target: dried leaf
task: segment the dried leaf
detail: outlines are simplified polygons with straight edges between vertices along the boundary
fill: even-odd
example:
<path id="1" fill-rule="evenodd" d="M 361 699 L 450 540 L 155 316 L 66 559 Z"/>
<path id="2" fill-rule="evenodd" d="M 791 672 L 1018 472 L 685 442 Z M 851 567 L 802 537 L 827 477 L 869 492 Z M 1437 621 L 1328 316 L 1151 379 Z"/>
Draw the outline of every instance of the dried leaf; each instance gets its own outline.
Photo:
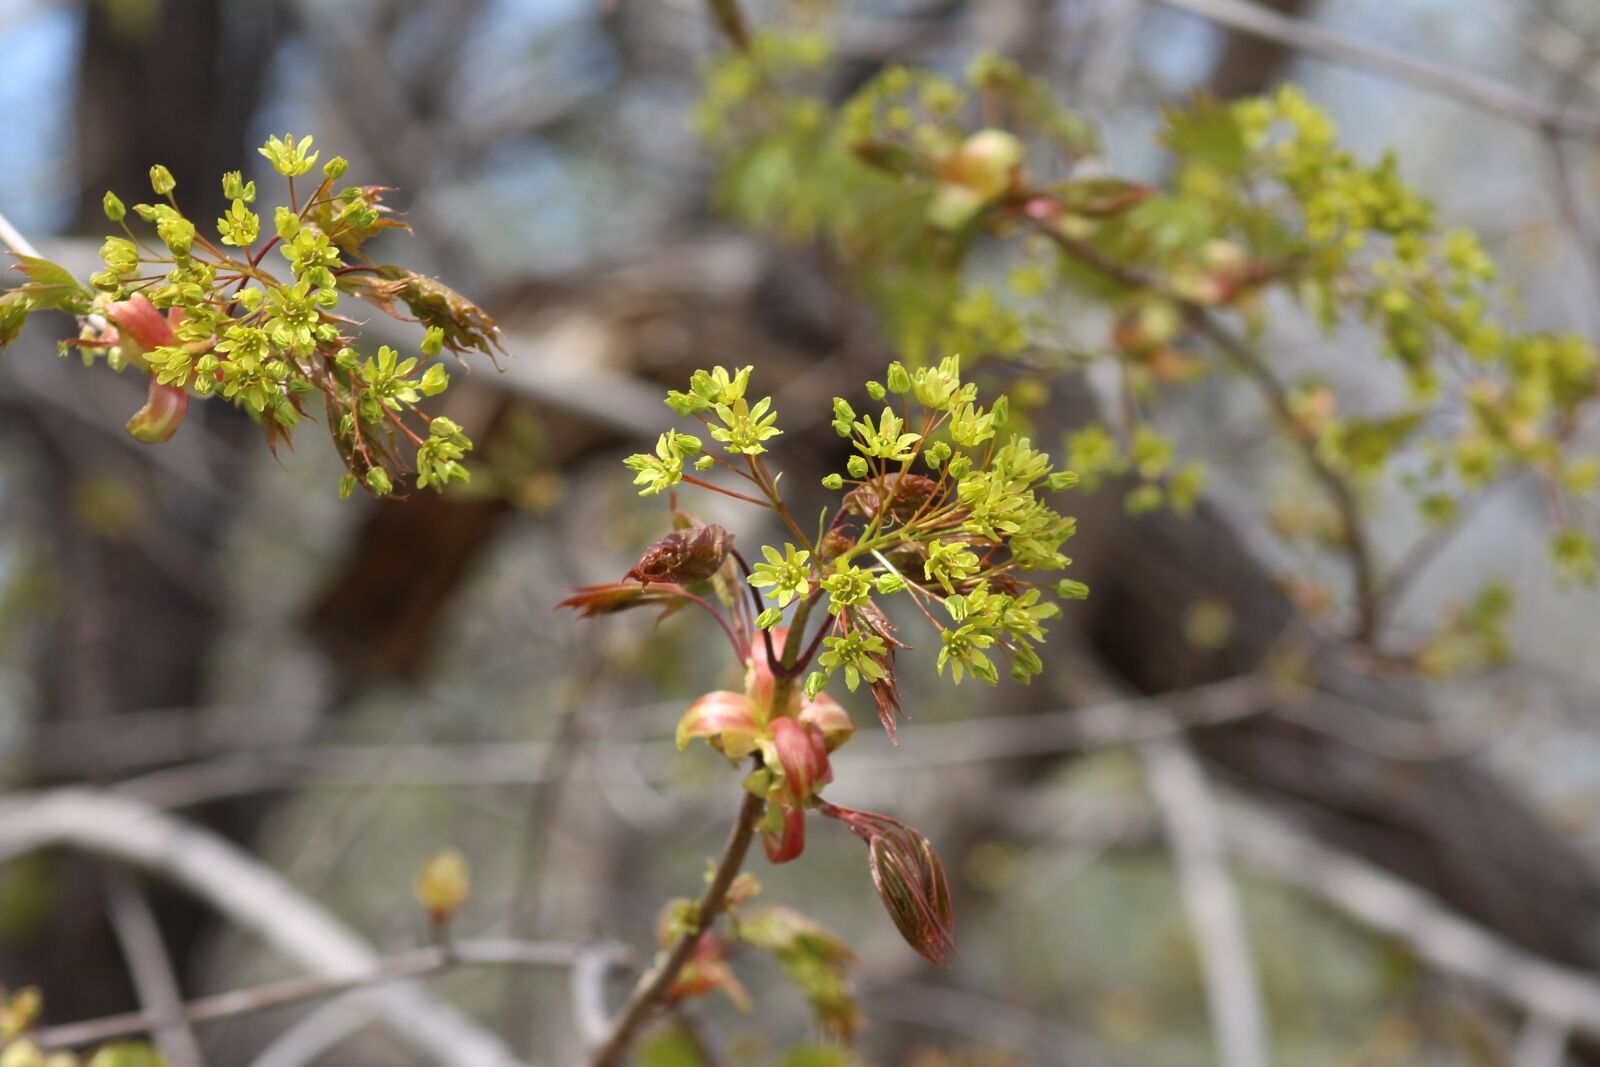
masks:
<path id="1" fill-rule="evenodd" d="M 611 614 L 635 608 L 659 605 L 663 607 L 662 620 L 686 604 L 679 586 L 664 583 L 648 586 L 624 581 L 579 587 L 555 606 L 574 608 L 584 619 Z"/>
<path id="2" fill-rule="evenodd" d="M 339 288 L 398 318 L 407 318 L 396 311 L 396 302 L 404 303 L 415 320 L 428 327 L 438 327 L 444 332 L 444 346 L 460 356 L 473 349 L 493 357 L 496 352 L 504 353 L 503 336 L 497 322 L 478 306 L 438 280 L 394 265 L 380 265 L 370 269 L 372 273 L 355 273 L 339 276 Z"/>

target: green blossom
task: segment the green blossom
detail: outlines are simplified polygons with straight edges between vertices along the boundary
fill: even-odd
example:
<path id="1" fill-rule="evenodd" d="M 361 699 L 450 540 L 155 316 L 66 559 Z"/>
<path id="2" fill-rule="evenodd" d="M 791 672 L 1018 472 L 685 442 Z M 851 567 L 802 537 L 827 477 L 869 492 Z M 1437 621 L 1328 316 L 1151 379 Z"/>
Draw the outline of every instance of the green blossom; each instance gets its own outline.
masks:
<path id="1" fill-rule="evenodd" d="M 820 583 L 821 587 L 830 594 L 828 611 L 837 616 L 850 607 L 864 603 L 869 599 L 873 588 L 871 572 L 856 568 L 844 560 L 835 563 L 834 570 L 823 578 Z"/>
<path id="2" fill-rule="evenodd" d="M 637 473 L 633 484 L 645 486 L 640 491 L 640 496 L 657 494 L 680 483 L 683 476 L 683 465 L 686 458 L 698 454 L 702 448 L 702 442 L 696 437 L 669 430 L 659 436 L 654 456 L 642 453 L 629 456 L 623 463 Z"/>
<path id="3" fill-rule="evenodd" d="M 954 593 L 956 584 L 965 581 L 977 573 L 981 565 L 979 558 L 962 543 L 953 541 L 934 541 L 928 545 L 928 557 L 924 565 L 924 577 L 937 582 L 949 593 Z"/>
<path id="4" fill-rule="evenodd" d="M 952 679 L 957 685 L 962 681 L 964 671 L 991 685 L 998 682 L 998 673 L 992 661 L 984 654 L 984 650 L 994 645 L 994 635 L 983 632 L 975 623 L 966 623 L 957 628 L 944 630 L 941 634 L 942 648 L 937 661 L 937 670 L 942 675 L 947 664 L 951 667 Z"/>
<path id="5" fill-rule="evenodd" d="M 859 629 L 852 629 L 843 636 L 829 635 L 823 639 L 824 650 L 818 657 L 818 665 L 831 674 L 843 668 L 847 688 L 853 693 L 863 677 L 870 683 L 882 680 L 886 676 L 883 664 L 876 658 L 886 654 L 887 650 L 882 638 L 874 634 L 868 634 Z"/>
<path id="6" fill-rule="evenodd" d="M 260 222 L 259 217 L 247 208 L 243 198 L 235 198 L 226 214 L 217 220 L 218 230 L 223 244 L 241 248 L 246 247 L 256 240 L 259 234 Z"/>
<path id="7" fill-rule="evenodd" d="M 282 139 L 272 135 L 258 152 L 267 159 L 280 174 L 292 178 L 306 173 L 314 166 L 319 156 L 317 152 L 308 152 L 314 139 L 308 134 L 296 142 L 292 134 L 286 133 Z"/>
<path id="8" fill-rule="evenodd" d="M 472 445 L 460 426 L 447 418 L 440 417 L 431 419 L 428 436 L 417 451 L 417 485 L 418 489 L 431 487 L 440 490 L 453 481 L 470 482 L 470 471 L 460 461 Z"/>
<path id="9" fill-rule="evenodd" d="M 713 438 L 723 443 L 727 451 L 752 456 L 766 452 L 763 442 L 783 432 L 775 427 L 776 414 L 770 411 L 770 397 L 763 398 L 751 407 L 741 396 L 729 404 L 716 404 L 713 408 L 724 425 L 711 427 L 710 431 Z"/>
<path id="10" fill-rule="evenodd" d="M 921 435 L 914 433 L 903 433 L 904 421 L 889 408 L 885 407 L 875 427 L 870 416 L 865 416 L 854 423 L 853 428 L 858 436 L 857 447 L 863 454 L 893 462 L 908 462 L 914 457 L 916 447 L 921 440 Z"/>
<path id="11" fill-rule="evenodd" d="M 748 583 L 764 590 L 771 589 L 766 595 L 777 600 L 779 607 L 786 607 L 793 599 L 806 597 L 810 591 L 809 575 L 811 555 L 809 551 L 799 550 L 792 544 L 786 544 L 782 554 L 771 546 L 763 546 L 762 550 L 766 561 L 755 565 Z"/>

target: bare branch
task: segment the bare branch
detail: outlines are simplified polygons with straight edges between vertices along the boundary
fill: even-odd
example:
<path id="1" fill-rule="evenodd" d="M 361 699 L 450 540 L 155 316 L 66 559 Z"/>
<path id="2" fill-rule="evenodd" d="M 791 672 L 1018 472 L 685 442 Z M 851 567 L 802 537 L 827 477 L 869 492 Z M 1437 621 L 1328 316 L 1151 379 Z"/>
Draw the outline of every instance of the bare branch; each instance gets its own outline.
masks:
<path id="1" fill-rule="evenodd" d="M 16 254 L 39 258 L 40 254 L 37 248 L 0 212 L 0 242 Z"/>
<path id="2" fill-rule="evenodd" d="M 1167 6 L 1183 10 L 1234 30 L 1263 37 L 1295 49 L 1337 63 L 1358 67 L 1389 76 L 1531 127 L 1589 139 L 1600 139 L 1600 116 L 1573 112 L 1553 106 L 1501 83 L 1390 48 L 1372 44 L 1295 17 L 1268 10 L 1248 0 L 1158 0 Z"/>
<path id="3" fill-rule="evenodd" d="M 404 979 L 423 977 L 463 965 L 568 966 L 582 954 L 579 945 L 492 940 L 453 942 L 449 945 L 435 945 L 392 956 L 363 971 L 343 976 L 303 976 L 209 996 L 178 1005 L 176 1012 L 150 1009 L 42 1029 L 33 1036 L 42 1049 L 87 1045 L 162 1028 L 172 1022 L 193 1023 L 227 1018 L 380 986 Z"/>
<path id="4" fill-rule="evenodd" d="M 1571 1029 L 1565 1024 L 1552 1019 L 1541 1013 L 1536 1012 L 1528 1015 L 1516 1041 L 1511 1060 L 1515 1067 L 1564 1067 Z"/>
<path id="5" fill-rule="evenodd" d="M 344 979 L 370 971 L 381 962 L 375 952 L 349 928 L 296 891 L 279 874 L 215 835 L 130 799 L 88 789 L 69 788 L 0 801 L 0 861 L 50 847 L 67 846 L 151 871 L 190 891 L 242 927 L 255 933 L 282 955 L 323 978 Z M 412 986 L 387 986 L 370 991 L 374 1009 L 393 1030 L 442 1067 L 514 1067 L 518 1063 L 498 1039 L 448 1006 L 434 1002 Z"/>
<path id="6" fill-rule="evenodd" d="M 728 891 L 741 866 L 753 840 L 757 822 L 765 809 L 765 798 L 745 791 L 721 858 L 696 908 L 694 928 L 679 935 L 665 959 L 651 972 L 644 976 L 625 1005 L 617 1014 L 605 1039 L 589 1060 L 590 1067 L 612 1067 L 621 1062 L 638 1033 L 665 1001 L 671 986 L 691 957 L 703 931 L 709 929 L 721 911 Z"/>
<path id="7" fill-rule="evenodd" d="M 1267 1067 L 1269 1060 L 1267 1032 L 1258 977 L 1253 963 L 1238 894 L 1226 865 L 1216 809 L 1198 760 L 1182 738 L 1170 738 L 1144 743 L 1141 750 L 1151 789 L 1161 814 L 1177 868 L 1178 883 L 1200 955 L 1219 1062 L 1236 1067 Z"/>
<path id="8" fill-rule="evenodd" d="M 1287 823 L 1251 806 L 1228 804 L 1221 825 L 1228 848 L 1254 866 L 1321 899 L 1365 925 L 1395 938 L 1431 966 L 1460 978 L 1500 1000 L 1591 1037 L 1600 1037 L 1600 983 L 1589 975 L 1539 958 L 1455 913 L 1435 897 L 1374 866 L 1322 843 Z"/>
<path id="9" fill-rule="evenodd" d="M 143 892 L 125 871 L 113 871 L 108 874 L 106 889 L 108 912 L 140 1000 L 149 1015 L 163 1021 L 153 1028 L 158 1045 L 173 1067 L 201 1067 L 203 1058 L 192 1028 L 182 1014 L 182 996 L 155 917 Z"/>

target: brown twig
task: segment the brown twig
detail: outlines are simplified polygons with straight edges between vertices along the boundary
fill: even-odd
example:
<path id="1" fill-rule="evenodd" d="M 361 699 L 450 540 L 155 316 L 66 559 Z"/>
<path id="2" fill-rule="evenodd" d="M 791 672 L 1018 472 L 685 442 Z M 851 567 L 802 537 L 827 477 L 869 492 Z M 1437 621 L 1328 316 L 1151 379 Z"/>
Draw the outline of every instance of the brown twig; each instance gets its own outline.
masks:
<path id="1" fill-rule="evenodd" d="M 1036 221 L 1033 226 L 1071 257 L 1125 287 L 1160 293 L 1181 307 L 1189 325 L 1232 361 L 1257 387 L 1276 418 L 1283 422 L 1318 482 L 1340 516 L 1352 573 L 1353 596 L 1358 616 L 1351 637 L 1368 644 L 1376 637 L 1379 620 L 1376 564 L 1359 507 L 1349 482 L 1318 455 L 1314 440 L 1294 431 L 1295 418 L 1289 403 L 1288 391 L 1261 357 L 1249 344 L 1229 331 L 1204 306 L 1173 293 L 1169 288 L 1114 260 L 1087 243 L 1059 232 L 1047 223 Z"/>
<path id="2" fill-rule="evenodd" d="M 641 1029 L 665 1002 L 669 991 L 693 953 L 701 933 L 713 924 L 723 908 L 729 890 L 742 865 L 754 838 L 757 823 L 765 808 L 765 799 L 746 791 L 711 880 L 695 908 L 693 929 L 681 933 L 662 962 L 642 978 L 627 1002 L 614 1018 L 606 1038 L 588 1060 L 589 1067 L 617 1067 L 624 1059 Z"/>

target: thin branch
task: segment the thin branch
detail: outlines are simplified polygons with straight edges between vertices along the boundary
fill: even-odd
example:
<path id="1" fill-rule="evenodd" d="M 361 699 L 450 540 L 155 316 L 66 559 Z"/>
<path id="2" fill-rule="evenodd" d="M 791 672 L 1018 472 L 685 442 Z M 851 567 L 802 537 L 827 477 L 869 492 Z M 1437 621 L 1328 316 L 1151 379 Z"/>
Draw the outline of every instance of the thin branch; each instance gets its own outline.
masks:
<path id="1" fill-rule="evenodd" d="M 36 258 L 40 258 L 40 254 L 37 248 L 0 212 L 0 242 L 17 254 Z"/>
<path id="2" fill-rule="evenodd" d="M 681 933 L 662 963 L 643 977 L 627 1002 L 614 1018 L 608 1035 L 588 1061 L 590 1067 L 618 1067 L 641 1029 L 662 1005 L 673 984 L 693 953 L 702 931 L 708 930 L 721 912 L 729 889 L 738 873 L 753 841 L 756 825 L 765 808 L 765 799 L 746 790 L 723 852 L 710 881 L 696 908 L 693 929 Z"/>
<path id="3" fill-rule="evenodd" d="M 328 978 L 342 978 L 366 972 L 382 962 L 370 946 L 338 920 L 294 889 L 276 872 L 210 832 L 170 816 L 130 798 L 88 789 L 67 788 L 0 800 L 0 861 L 45 848 L 67 846 L 151 871 L 187 890 L 300 966 Z M 441 1067 L 512 1067 L 518 1062 L 497 1038 L 448 1006 L 433 1001 L 412 986 L 387 986 L 370 991 L 375 1012 L 396 1032 Z"/>
<path id="4" fill-rule="evenodd" d="M 1376 638 L 1379 619 L 1378 612 L 1376 563 L 1359 505 L 1347 480 L 1322 459 L 1313 440 L 1295 431 L 1295 418 L 1289 403 L 1288 391 L 1251 346 L 1227 330 L 1199 305 L 1186 305 L 1188 316 L 1198 332 L 1225 353 L 1256 385 L 1277 419 L 1283 423 L 1324 492 L 1339 514 L 1352 571 L 1353 599 L 1357 616 L 1351 637 L 1360 642 L 1369 644 Z"/>
<path id="5" fill-rule="evenodd" d="M 1589 974 L 1540 958 L 1456 913 L 1434 896 L 1377 867 L 1320 842 L 1289 823 L 1250 805 L 1228 804 L 1221 825 L 1229 849 L 1255 867 L 1318 898 L 1366 926 L 1392 936 L 1430 966 L 1468 982 L 1500 1000 L 1594 1038 L 1600 1038 L 1600 982 Z"/>
<path id="6" fill-rule="evenodd" d="M 1511 1063 L 1516 1067 L 1565 1067 L 1570 1036 L 1569 1026 L 1542 1013 L 1533 1012 L 1526 1017 L 1512 1052 Z"/>
<path id="7" fill-rule="evenodd" d="M 181 992 L 152 909 L 140 888 L 125 871 L 110 871 L 106 885 L 107 907 L 111 921 L 139 997 L 148 1014 L 162 1022 L 153 1027 L 157 1042 L 165 1058 L 175 1067 L 201 1067 L 203 1057 L 194 1032 L 182 1013 L 183 1005 Z"/>
<path id="8" fill-rule="evenodd" d="M 1600 139 L 1600 116 L 1570 112 L 1498 82 L 1398 50 L 1363 41 L 1305 20 L 1272 11 L 1248 0 L 1157 0 L 1167 6 L 1183 10 L 1239 32 L 1248 33 L 1333 62 L 1362 68 L 1404 81 L 1527 126 L 1590 139 Z"/>
<path id="9" fill-rule="evenodd" d="M 117 792 L 158 808 L 178 808 L 305 785 L 329 788 L 374 789 L 488 788 L 525 786 L 547 779 L 551 746 L 543 741 L 375 746 L 354 744 L 255 748 L 167 768 L 118 783 Z M 1268 711 L 1274 699 L 1272 684 L 1260 675 L 1247 675 L 1159 696 L 1112 700 L 1080 708 L 919 725 L 916 750 L 841 752 L 831 760 L 837 773 L 864 776 L 897 775 L 1047 753 L 1111 748 L 1229 723 Z M 611 746 L 620 758 L 656 764 L 678 752 L 671 739 Z M 642 706 L 640 712 L 681 711 L 688 699 Z M 1407 740 L 1434 752 L 1439 740 L 1432 734 Z M 593 782 L 594 776 L 571 771 L 574 781 Z"/>
<path id="10" fill-rule="evenodd" d="M 44 1050 L 81 1046 L 153 1031 L 177 1022 L 188 1024 L 218 1020 L 356 991 L 402 980 L 436 974 L 460 965 L 541 966 L 570 966 L 583 949 L 573 944 L 489 940 L 453 942 L 449 945 L 435 945 L 388 957 L 372 967 L 344 976 L 301 976 L 200 998 L 177 1006 L 176 1012 L 151 1009 L 43 1028 L 31 1037 Z"/>
<path id="11" fill-rule="evenodd" d="M 1088 243 L 1066 235 L 1049 225 L 1037 221 L 1033 227 L 1068 255 L 1120 285 L 1130 288 L 1157 291 L 1181 307 L 1190 326 L 1214 345 L 1253 381 L 1276 418 L 1284 425 L 1322 489 L 1339 514 L 1352 571 L 1353 598 L 1357 615 L 1352 638 L 1369 645 L 1377 635 L 1378 615 L 1376 563 L 1359 506 L 1348 482 L 1319 456 L 1314 441 L 1294 431 L 1295 420 L 1286 389 L 1253 347 L 1222 326 L 1205 306 L 1186 299 L 1148 277 L 1108 257 Z"/>
<path id="12" fill-rule="evenodd" d="M 1185 741 L 1178 737 L 1148 742 L 1140 747 L 1151 788 L 1159 808 L 1177 868 L 1178 882 L 1200 956 L 1216 1044 L 1217 1062 L 1236 1067 L 1266 1067 L 1269 1062 L 1267 1031 L 1259 982 L 1250 951 L 1241 904 L 1226 865 L 1217 814 L 1201 766 Z"/>

